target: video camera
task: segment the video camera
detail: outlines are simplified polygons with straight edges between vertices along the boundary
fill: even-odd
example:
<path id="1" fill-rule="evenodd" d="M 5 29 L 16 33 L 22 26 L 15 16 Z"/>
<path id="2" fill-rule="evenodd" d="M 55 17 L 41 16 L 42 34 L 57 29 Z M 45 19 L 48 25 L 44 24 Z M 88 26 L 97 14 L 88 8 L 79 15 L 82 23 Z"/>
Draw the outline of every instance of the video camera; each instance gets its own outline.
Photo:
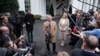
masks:
<path id="1" fill-rule="evenodd" d="M 90 16 L 92 16 L 88 13 L 83 13 L 82 16 L 83 16 L 85 20 L 90 20 L 91 19 Z"/>

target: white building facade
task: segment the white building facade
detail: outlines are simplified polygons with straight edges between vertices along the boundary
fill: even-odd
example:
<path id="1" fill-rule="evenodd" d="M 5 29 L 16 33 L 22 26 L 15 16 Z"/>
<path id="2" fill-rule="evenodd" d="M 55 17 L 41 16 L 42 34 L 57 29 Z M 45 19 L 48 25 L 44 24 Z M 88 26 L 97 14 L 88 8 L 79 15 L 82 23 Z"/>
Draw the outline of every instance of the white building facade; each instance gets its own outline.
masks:
<path id="1" fill-rule="evenodd" d="M 90 6 L 79 1 L 83 1 L 83 2 L 96 6 L 100 6 L 100 1 L 98 0 L 83 0 L 77 1 L 79 0 L 18 0 L 19 4 L 19 9 L 20 11 L 24 11 L 29 8 L 30 9 L 31 9 L 32 14 L 36 15 L 40 15 L 44 17 L 48 14 L 48 9 L 51 3 L 53 5 L 54 15 L 61 15 L 62 13 L 62 9 L 60 8 L 61 9 L 56 9 L 58 3 L 63 2 L 61 1 L 66 1 L 66 4 L 70 4 L 74 7 L 76 7 L 74 8 L 72 8 L 72 12 L 74 13 L 76 9 L 75 8 L 79 8 L 77 9 L 81 10 L 85 12 L 88 12 L 88 10 L 94 8 L 94 11 L 98 9 L 95 7 Z"/>

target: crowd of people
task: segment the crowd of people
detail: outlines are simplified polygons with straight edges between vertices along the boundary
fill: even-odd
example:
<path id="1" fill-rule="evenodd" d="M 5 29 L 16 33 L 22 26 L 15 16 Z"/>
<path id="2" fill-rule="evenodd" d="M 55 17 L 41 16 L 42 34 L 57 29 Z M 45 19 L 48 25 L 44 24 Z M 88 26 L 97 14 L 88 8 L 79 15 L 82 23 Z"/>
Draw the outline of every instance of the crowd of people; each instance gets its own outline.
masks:
<path id="1" fill-rule="evenodd" d="M 34 54 L 34 49 L 33 38 L 32 34 L 33 36 L 32 31 L 33 33 L 32 29 L 33 31 L 34 20 L 35 22 L 34 17 L 31 13 L 30 10 L 27 10 L 27 14 L 24 16 L 23 16 L 18 13 L 17 13 L 12 17 L 11 18 L 10 13 L 6 13 L 2 15 L 1 14 L 0 21 L 0 56 L 33 56 Z M 22 24 L 26 24 L 26 29 L 28 34 L 28 40 L 27 40 L 25 35 L 23 35 L 23 28 L 25 25 Z"/>
<path id="2" fill-rule="evenodd" d="M 100 12 L 98 11 L 90 11 L 87 13 L 85 13 L 80 10 L 76 10 L 75 13 L 76 14 L 63 13 L 63 14 L 60 20 L 59 21 L 58 25 L 59 29 L 59 39 L 61 40 L 61 44 L 60 44 L 62 47 L 65 46 L 66 40 L 67 42 L 67 37 L 70 36 L 70 40 L 69 45 L 73 46 L 73 50 L 72 51 L 71 56 L 100 56 Z M 30 10 L 27 10 L 27 14 L 24 16 L 22 16 L 18 13 L 16 13 L 14 17 L 11 17 L 9 13 L 5 13 L 5 14 L 1 16 L 0 21 L 0 55 L 5 56 L 26 56 L 24 55 L 30 56 L 34 56 L 34 51 L 33 34 L 34 24 L 35 22 L 34 15 L 32 15 Z M 56 47 L 56 41 L 57 43 L 56 38 L 57 38 L 56 35 L 57 31 L 58 27 L 57 29 L 57 23 L 51 19 L 53 19 L 54 18 L 50 15 L 47 16 L 47 22 L 46 20 L 43 24 L 43 30 L 45 34 L 45 38 L 46 46 L 48 52 L 46 53 L 50 54 L 51 50 L 50 48 L 50 44 L 52 44 L 53 48 L 52 49 L 54 54 L 57 54 Z M 68 56 L 70 55 L 66 52 L 60 52 L 59 51 L 58 56 Z M 26 26 L 27 36 L 28 39 L 26 40 L 25 36 L 23 34 L 23 27 Z"/>
<path id="3" fill-rule="evenodd" d="M 61 39 L 61 45 L 62 47 L 65 46 L 66 41 L 69 41 L 67 40 L 66 40 L 68 36 L 70 36 L 70 40 L 69 45 L 73 46 L 74 47 L 72 51 L 71 56 L 100 56 L 100 32 L 99 34 L 100 30 L 100 13 L 99 11 L 95 11 L 95 12 L 90 10 L 88 13 L 85 13 L 80 10 L 76 10 L 75 13 L 75 14 L 64 13 L 60 20 L 58 24 L 59 30 L 59 36 L 60 38 L 58 39 Z M 53 48 L 53 53 L 57 53 L 56 48 L 56 41 L 57 43 L 56 38 L 57 28 L 57 24 L 56 22 L 52 20 L 52 16 L 50 15 L 48 15 L 46 23 L 45 21 L 43 25 L 43 30 L 45 34 L 46 44 L 47 50 L 49 54 L 50 52 L 50 44 L 52 44 Z M 59 52 L 58 56 L 69 56 L 67 55 L 69 53 L 66 52 Z M 66 54 L 64 53 L 68 53 L 67 54 Z"/>

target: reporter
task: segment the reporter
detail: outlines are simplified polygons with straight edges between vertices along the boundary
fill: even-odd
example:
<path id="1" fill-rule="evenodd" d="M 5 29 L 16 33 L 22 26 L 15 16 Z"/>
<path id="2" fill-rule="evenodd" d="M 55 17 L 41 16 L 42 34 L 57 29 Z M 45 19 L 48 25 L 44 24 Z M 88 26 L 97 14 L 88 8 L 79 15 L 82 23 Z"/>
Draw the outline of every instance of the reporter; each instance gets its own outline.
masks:
<path id="1" fill-rule="evenodd" d="M 83 46 L 82 45 L 83 49 L 79 48 L 74 48 L 73 53 L 72 51 L 71 56 L 99 56 L 100 54 L 97 52 L 95 52 L 96 46 L 97 48 L 99 41 L 98 43 L 98 39 L 94 36 L 91 35 L 89 36 L 84 37 L 83 44 L 82 42 Z M 80 34 L 80 36 L 81 36 L 81 35 Z"/>

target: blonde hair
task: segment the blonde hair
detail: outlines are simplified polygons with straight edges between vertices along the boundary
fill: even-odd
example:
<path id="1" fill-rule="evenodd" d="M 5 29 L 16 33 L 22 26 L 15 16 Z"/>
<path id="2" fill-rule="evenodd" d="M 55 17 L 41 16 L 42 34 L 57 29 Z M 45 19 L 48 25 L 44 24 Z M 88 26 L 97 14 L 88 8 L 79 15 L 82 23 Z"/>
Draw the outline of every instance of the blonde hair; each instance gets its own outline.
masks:
<path id="1" fill-rule="evenodd" d="M 65 13 L 64 12 L 62 18 L 68 18 L 68 15 Z"/>
<path id="2" fill-rule="evenodd" d="M 68 56 L 70 55 L 66 52 L 59 52 L 57 56 Z"/>

